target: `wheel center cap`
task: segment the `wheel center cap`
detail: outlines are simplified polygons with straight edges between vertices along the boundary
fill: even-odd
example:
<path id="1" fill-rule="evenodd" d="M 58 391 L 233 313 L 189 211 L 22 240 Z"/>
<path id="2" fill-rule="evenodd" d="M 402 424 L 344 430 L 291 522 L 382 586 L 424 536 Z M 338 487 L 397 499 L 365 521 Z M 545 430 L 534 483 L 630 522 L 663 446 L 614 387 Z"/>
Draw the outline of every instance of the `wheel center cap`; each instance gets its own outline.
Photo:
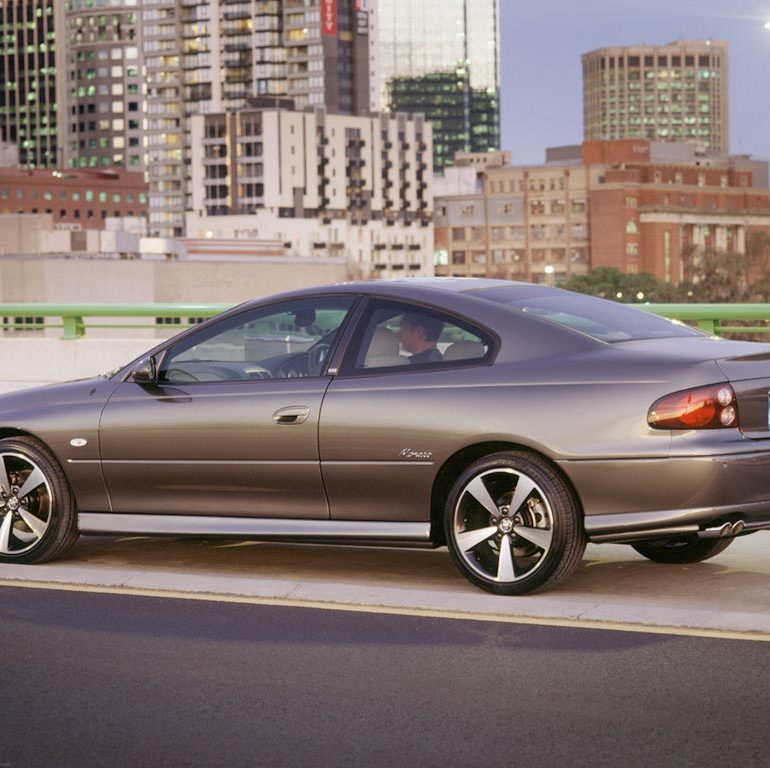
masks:
<path id="1" fill-rule="evenodd" d="M 10 510 L 15 511 L 19 506 L 19 501 L 14 495 L 7 500 L 7 505 Z"/>
<path id="2" fill-rule="evenodd" d="M 513 529 L 514 525 L 513 521 L 509 518 L 504 518 L 500 520 L 498 527 L 501 533 L 506 534 L 510 533 Z"/>

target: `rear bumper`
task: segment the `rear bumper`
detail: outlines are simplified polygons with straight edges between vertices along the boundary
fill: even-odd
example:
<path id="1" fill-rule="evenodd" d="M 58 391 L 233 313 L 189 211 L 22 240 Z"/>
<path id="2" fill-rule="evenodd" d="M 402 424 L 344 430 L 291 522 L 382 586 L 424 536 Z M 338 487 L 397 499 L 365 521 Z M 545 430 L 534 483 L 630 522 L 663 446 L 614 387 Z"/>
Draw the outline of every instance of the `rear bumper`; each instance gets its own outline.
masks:
<path id="1" fill-rule="evenodd" d="M 713 536 L 724 523 L 743 522 L 735 530 L 747 533 L 770 526 L 770 451 L 723 455 L 638 459 L 563 461 L 558 463 L 574 486 L 583 507 L 585 531 L 590 541 L 631 541 L 648 538 L 694 534 Z M 727 526 L 725 532 L 731 535 L 731 528 Z"/>

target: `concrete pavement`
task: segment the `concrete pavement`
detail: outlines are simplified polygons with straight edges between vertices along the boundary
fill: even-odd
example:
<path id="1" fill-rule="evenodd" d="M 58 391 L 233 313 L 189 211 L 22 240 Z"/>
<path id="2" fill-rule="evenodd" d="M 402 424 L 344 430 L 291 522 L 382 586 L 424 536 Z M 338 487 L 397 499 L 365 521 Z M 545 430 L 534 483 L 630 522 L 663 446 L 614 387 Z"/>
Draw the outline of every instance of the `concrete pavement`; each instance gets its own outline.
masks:
<path id="1" fill-rule="evenodd" d="M 602 626 L 723 636 L 752 636 L 770 641 L 770 532 L 764 531 L 740 539 L 714 560 L 692 565 L 662 565 L 649 562 L 628 547 L 617 545 L 589 545 L 579 572 L 557 589 L 542 594 L 516 598 L 493 596 L 472 587 L 454 568 L 446 550 L 417 550 L 288 544 L 227 540 L 82 537 L 67 559 L 39 566 L 0 565 L 0 583 L 73 589 L 159 593 L 200 599 L 231 600 L 335 608 L 586 626 Z"/>

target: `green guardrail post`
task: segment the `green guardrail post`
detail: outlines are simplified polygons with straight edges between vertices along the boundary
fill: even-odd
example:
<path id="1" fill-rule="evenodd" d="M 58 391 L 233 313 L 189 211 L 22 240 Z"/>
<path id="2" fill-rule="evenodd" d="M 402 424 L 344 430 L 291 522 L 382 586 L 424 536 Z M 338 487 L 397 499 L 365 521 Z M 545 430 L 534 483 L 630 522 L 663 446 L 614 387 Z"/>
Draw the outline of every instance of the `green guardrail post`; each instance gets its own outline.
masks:
<path id="1" fill-rule="evenodd" d="M 696 321 L 698 329 L 713 336 L 719 335 L 719 321 L 715 319 L 700 319 Z"/>
<path id="2" fill-rule="evenodd" d="M 86 328 L 83 317 L 74 315 L 70 316 L 65 315 L 62 319 L 63 321 L 63 339 L 76 339 L 85 336 Z"/>

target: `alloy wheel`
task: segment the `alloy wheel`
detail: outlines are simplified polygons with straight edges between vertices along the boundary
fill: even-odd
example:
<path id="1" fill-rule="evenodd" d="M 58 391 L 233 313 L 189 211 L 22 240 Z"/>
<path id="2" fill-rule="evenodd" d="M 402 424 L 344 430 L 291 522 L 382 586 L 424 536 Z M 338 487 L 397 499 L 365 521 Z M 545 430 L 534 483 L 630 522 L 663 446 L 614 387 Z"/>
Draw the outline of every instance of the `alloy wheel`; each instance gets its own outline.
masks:
<path id="1" fill-rule="evenodd" d="M 45 473 L 31 458 L 18 453 L 5 452 L 0 454 L 0 555 L 17 556 L 34 549 L 41 541 L 47 532 L 52 520 L 52 493 Z"/>
<path id="2" fill-rule="evenodd" d="M 554 535 L 554 515 L 545 493 L 533 479 L 526 474 L 513 468 L 501 467 L 479 473 L 469 480 L 459 493 L 453 516 L 453 536 L 457 552 L 467 566 L 482 579 L 501 584 L 510 584 L 531 576 L 545 560 L 552 547 Z"/>

